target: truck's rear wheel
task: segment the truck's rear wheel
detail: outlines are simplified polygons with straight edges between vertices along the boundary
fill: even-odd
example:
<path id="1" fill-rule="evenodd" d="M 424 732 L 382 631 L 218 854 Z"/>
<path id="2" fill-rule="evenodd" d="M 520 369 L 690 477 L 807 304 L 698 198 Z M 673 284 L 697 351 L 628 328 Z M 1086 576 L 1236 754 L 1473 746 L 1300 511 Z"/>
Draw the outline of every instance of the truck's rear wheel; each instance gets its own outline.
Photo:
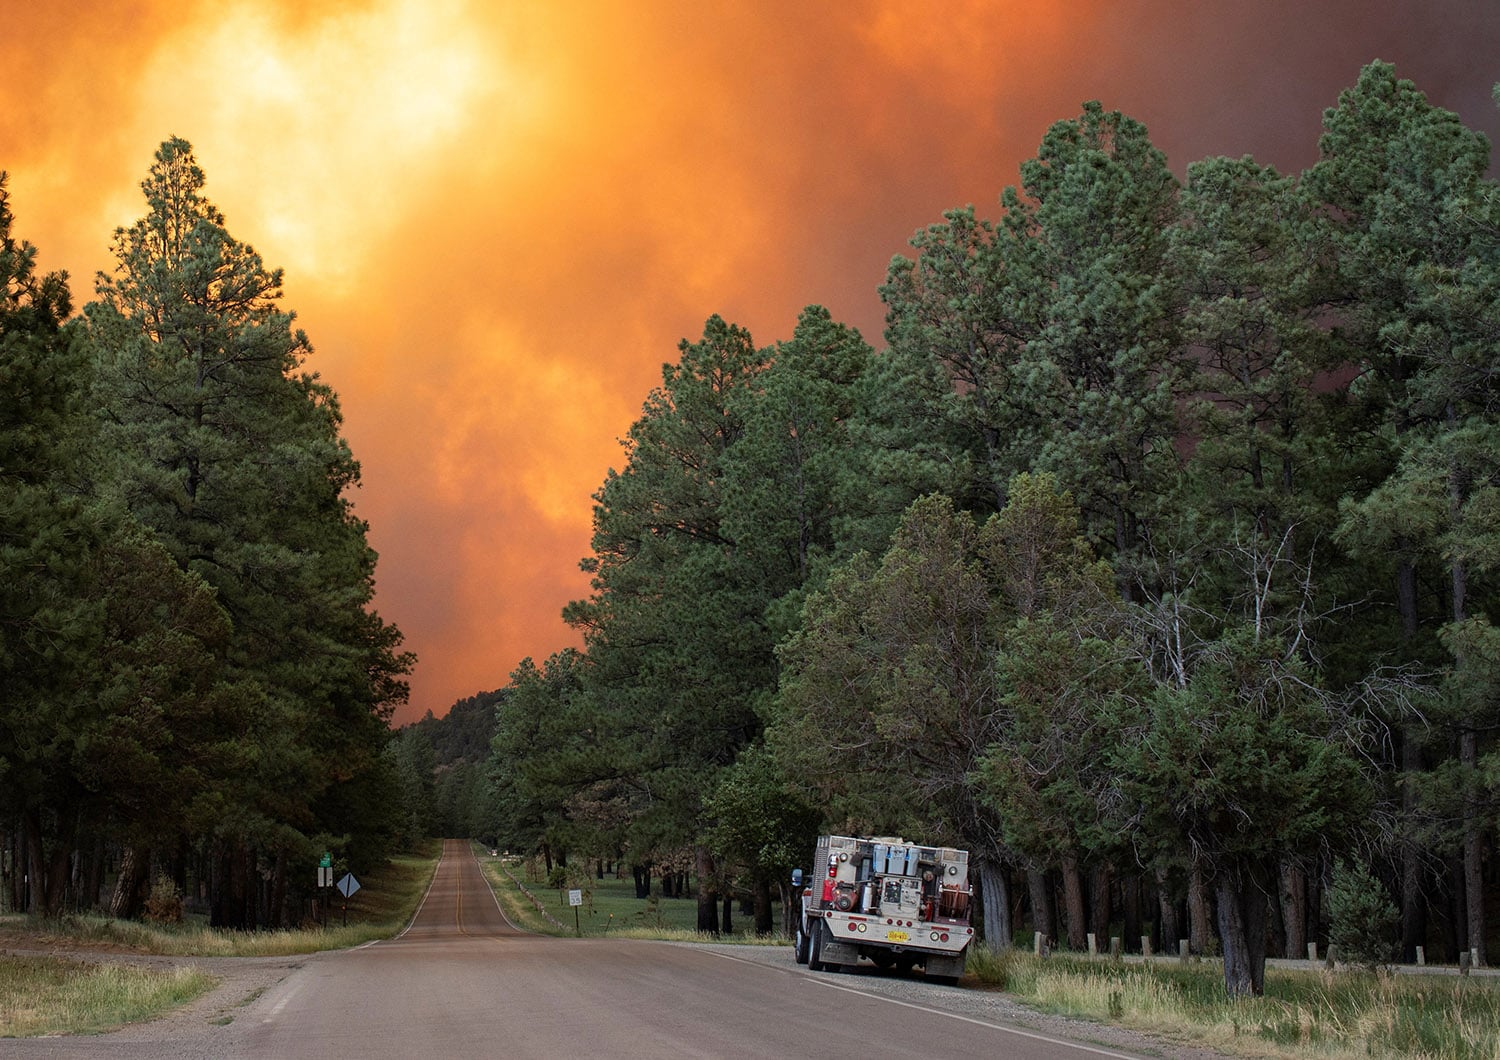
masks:
<path id="1" fill-rule="evenodd" d="M 823 929 L 822 923 L 818 922 L 810 927 L 811 935 L 809 958 L 807 963 L 809 970 L 817 972 L 827 970 L 828 966 L 821 960 Z"/>
<path id="2" fill-rule="evenodd" d="M 809 949 L 809 936 L 803 924 L 799 921 L 794 940 L 794 958 L 797 964 L 808 965 L 810 956 Z"/>

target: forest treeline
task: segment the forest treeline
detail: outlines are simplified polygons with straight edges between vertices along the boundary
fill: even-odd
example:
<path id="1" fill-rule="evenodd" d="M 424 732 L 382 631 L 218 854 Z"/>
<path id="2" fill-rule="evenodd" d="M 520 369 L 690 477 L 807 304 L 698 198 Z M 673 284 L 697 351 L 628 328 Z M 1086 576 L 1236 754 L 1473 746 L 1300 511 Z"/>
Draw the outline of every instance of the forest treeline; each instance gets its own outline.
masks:
<path id="1" fill-rule="evenodd" d="M 495 830 L 489 763 L 498 707 L 504 696 L 503 690 L 482 693 L 457 701 L 441 718 L 429 710 L 422 719 L 401 728 L 394 736 L 391 750 L 399 781 L 401 815 L 397 836 L 401 845 L 409 847 L 428 837 L 469 836 L 494 840 Z"/>
<path id="2" fill-rule="evenodd" d="M 361 870 L 387 855 L 401 825 L 401 786 L 387 726 L 413 662 L 397 629 L 371 610 L 375 557 L 349 499 L 360 469 L 342 435 L 338 397 L 305 363 L 311 347 L 281 303 L 281 274 L 228 232 L 186 141 L 163 143 L 144 182 L 146 214 L 114 234 L 112 271 L 98 275 L 94 299 L 75 315 L 66 274 L 36 272 L 36 249 L 13 233 L 9 195 L 0 174 L 0 832 L 7 907 L 51 916 L 96 907 L 133 917 L 153 894 L 158 911 L 197 903 L 217 926 L 248 928 L 294 923 L 306 915 L 322 852 Z"/>
<path id="3" fill-rule="evenodd" d="M 1267 952 L 1299 956 L 1330 933 L 1327 895 L 1357 884 L 1390 913 L 1392 954 L 1486 958 L 1497 810 L 1500 641 L 1491 623 L 1500 557 L 1500 200 L 1486 139 L 1377 62 L 1325 113 L 1317 163 L 1293 176 L 1247 158 L 1198 160 L 1179 181 L 1140 123 L 1093 103 L 1050 129 L 992 222 L 963 207 L 918 232 L 879 290 L 888 314 L 882 352 L 817 306 L 803 311 L 789 340 L 767 347 L 716 315 L 664 370 L 595 499 L 591 594 L 565 609 L 585 648 L 521 664 L 498 702 L 492 811 L 500 844 L 557 859 L 589 857 L 697 874 L 700 928 L 717 930 L 716 903 L 731 892 L 755 894 L 758 926 L 770 929 L 773 895 L 820 829 L 912 837 L 971 849 L 988 944 L 1005 947 L 1022 921 L 1075 950 L 1112 933 L 1223 954 L 1231 993 L 1258 994 Z"/>

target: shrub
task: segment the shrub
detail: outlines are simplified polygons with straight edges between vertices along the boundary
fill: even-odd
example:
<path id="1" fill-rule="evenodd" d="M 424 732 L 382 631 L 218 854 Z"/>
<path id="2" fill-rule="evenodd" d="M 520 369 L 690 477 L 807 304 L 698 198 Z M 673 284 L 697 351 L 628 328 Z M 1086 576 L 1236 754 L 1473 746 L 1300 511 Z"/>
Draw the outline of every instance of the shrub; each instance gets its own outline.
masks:
<path id="1" fill-rule="evenodd" d="M 154 881 L 150 893 L 145 902 L 144 917 L 147 921 L 158 924 L 177 924 L 182 922 L 184 909 L 182 897 L 171 878 L 165 875 L 158 875 Z"/>
<path id="2" fill-rule="evenodd" d="M 1340 958 L 1350 963 L 1372 968 L 1389 963 L 1394 954 L 1396 930 L 1399 922 L 1399 914 L 1383 884 L 1361 864 L 1340 861 L 1335 866 L 1328 898 L 1330 921 L 1330 942 L 1337 947 Z"/>

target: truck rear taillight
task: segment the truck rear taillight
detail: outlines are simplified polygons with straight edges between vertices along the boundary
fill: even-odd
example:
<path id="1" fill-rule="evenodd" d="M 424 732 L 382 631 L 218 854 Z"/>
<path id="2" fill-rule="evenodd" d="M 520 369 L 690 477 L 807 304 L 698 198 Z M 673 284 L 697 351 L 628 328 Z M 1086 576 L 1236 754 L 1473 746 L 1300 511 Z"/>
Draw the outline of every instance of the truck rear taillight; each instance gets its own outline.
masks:
<path id="1" fill-rule="evenodd" d="M 950 939 L 948 933 L 934 931 L 930 933 L 930 940 L 936 942 L 946 942 Z"/>

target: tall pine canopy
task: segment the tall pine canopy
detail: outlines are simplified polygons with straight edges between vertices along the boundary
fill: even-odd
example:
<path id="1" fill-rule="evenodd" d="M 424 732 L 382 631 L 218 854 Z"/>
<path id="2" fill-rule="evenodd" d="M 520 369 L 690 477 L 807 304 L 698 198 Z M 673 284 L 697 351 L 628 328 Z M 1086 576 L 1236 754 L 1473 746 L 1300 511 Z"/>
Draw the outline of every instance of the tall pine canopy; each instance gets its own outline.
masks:
<path id="1" fill-rule="evenodd" d="M 214 914 L 216 922 L 247 927 L 262 919 L 252 884 L 261 856 L 276 865 L 269 918 L 280 919 L 286 863 L 338 835 L 355 844 L 375 842 L 352 791 L 365 789 L 370 800 L 389 787 L 389 764 L 382 754 L 391 709 L 404 698 L 411 657 L 400 651 L 401 634 L 371 611 L 375 558 L 347 493 L 358 484 L 359 468 L 340 433 L 341 415 L 334 391 L 304 367 L 312 347 L 280 304 L 282 275 L 226 230 L 223 216 L 202 194 L 205 178 L 185 140 L 171 139 L 160 147 L 143 186 L 146 216 L 114 235 L 115 270 L 98 278 L 98 299 L 85 309 L 97 354 L 95 396 L 109 449 L 108 490 L 165 545 L 178 566 L 210 586 L 231 621 L 224 676 L 244 690 L 234 723 L 243 752 L 226 783 L 217 787 L 214 820 Z"/>

